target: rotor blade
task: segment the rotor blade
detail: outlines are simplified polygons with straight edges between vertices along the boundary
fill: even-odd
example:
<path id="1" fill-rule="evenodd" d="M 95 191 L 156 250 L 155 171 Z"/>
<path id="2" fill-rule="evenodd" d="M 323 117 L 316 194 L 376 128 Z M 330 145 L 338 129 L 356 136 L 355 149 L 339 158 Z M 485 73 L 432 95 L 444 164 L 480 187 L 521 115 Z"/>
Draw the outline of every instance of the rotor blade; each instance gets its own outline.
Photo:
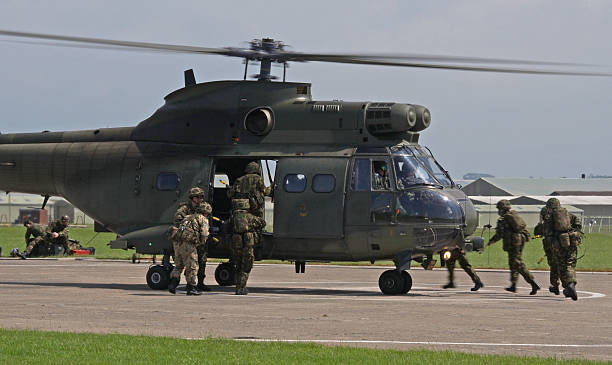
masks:
<path id="1" fill-rule="evenodd" d="M 341 63 L 353 64 L 376 65 L 390 66 L 407 67 L 451 70 L 470 71 L 504 73 L 523 74 L 546 75 L 559 75 L 582 76 L 593 76 L 612 77 L 612 73 L 594 72 L 584 72 L 553 70 L 544 70 L 511 68 L 461 65 L 439 64 L 416 63 L 387 61 L 383 60 L 361 59 L 354 59 L 334 60 L 324 59 L 318 60 L 313 58 L 309 60 L 311 61 Z"/>
<path id="2" fill-rule="evenodd" d="M 282 57 L 288 60 L 299 61 L 319 61 L 338 62 L 357 59 L 364 60 L 400 60 L 409 61 L 432 62 L 469 63 L 485 64 L 530 65 L 553 66 L 596 66 L 591 64 L 560 62 L 511 59 L 490 58 L 436 55 L 414 54 L 321 54 L 309 53 L 285 52 Z"/>
<path id="3" fill-rule="evenodd" d="M 6 39 L 0 39 L 0 42 L 4 42 L 31 45 L 59 47 L 67 48 L 86 49 L 109 50 L 116 50 L 126 52 L 155 53 L 186 53 L 183 51 L 170 50 L 162 49 L 150 49 L 136 48 L 117 46 L 95 44 L 75 43 L 63 42 L 41 41 L 14 40 Z M 185 52 L 189 54 L 193 54 L 193 52 Z"/>
<path id="4" fill-rule="evenodd" d="M 95 38 L 77 37 L 46 34 L 9 31 L 5 30 L 0 30 L 0 35 L 18 37 L 40 39 L 91 44 L 96 44 L 100 45 L 142 49 L 147 50 L 161 50 L 188 53 L 210 54 L 229 55 L 233 55 L 233 51 L 223 48 L 213 48 L 190 46 L 165 44 L 141 42 L 124 41 Z"/>

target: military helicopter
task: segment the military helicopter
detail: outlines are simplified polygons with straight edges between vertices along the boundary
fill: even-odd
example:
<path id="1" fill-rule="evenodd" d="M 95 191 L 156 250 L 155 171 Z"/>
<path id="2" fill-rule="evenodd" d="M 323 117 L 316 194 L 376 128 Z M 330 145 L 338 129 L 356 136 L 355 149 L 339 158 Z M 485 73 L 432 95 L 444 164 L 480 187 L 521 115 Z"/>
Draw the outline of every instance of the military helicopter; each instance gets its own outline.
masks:
<path id="1" fill-rule="evenodd" d="M 185 87 L 167 94 L 164 105 L 137 126 L 74 131 L 0 134 L 0 190 L 37 194 L 64 197 L 96 221 L 95 231 L 114 231 L 118 237 L 108 244 L 115 249 L 135 249 L 136 253 L 165 255 L 161 264 L 149 267 L 146 280 L 152 289 L 166 289 L 169 280 L 171 245 L 166 235 L 178 203 L 187 200 L 188 189 L 196 185 L 205 190 L 215 216 L 222 222 L 231 216 L 225 185 L 214 182 L 222 176 L 230 184 L 241 175 L 248 162 L 256 161 L 265 167 L 274 193 L 267 221 L 273 221 L 256 249 L 256 260 L 269 259 L 293 261 L 297 272 L 304 272 L 306 261 L 362 261 L 393 260 L 395 267 L 380 274 L 379 287 L 384 294 L 409 293 L 413 283 L 408 270 L 414 260 L 431 269 L 434 255 L 448 256 L 454 247 L 481 249 L 484 240 L 474 235 L 477 223 L 474 206 L 428 148 L 418 144 L 420 133 L 431 125 L 431 113 L 426 107 L 410 103 L 323 101 L 312 100 L 311 84 L 286 81 L 286 63 L 310 61 L 491 72 L 556 75 L 612 76 L 604 73 L 563 71 L 541 67 L 564 67 L 578 64 L 429 55 L 375 54 L 322 54 L 289 52 L 283 42 L 267 38 L 253 40 L 247 48 L 213 48 L 76 37 L 0 30 L 0 36 L 34 39 L 60 46 L 142 50 L 221 55 L 245 59 L 243 80 L 196 83 L 192 69 L 184 72 Z M 217 224 L 208 243 L 208 257 L 229 259 L 231 237 L 223 224 Z M 233 285 L 234 267 L 230 261 L 219 265 L 214 274 L 219 285 Z M 248 64 L 253 61 L 261 63 L 255 80 L 247 80 Z M 274 81 L 271 65 L 276 63 L 283 66 L 282 81 Z M 275 165 L 273 177 L 269 165 Z"/>

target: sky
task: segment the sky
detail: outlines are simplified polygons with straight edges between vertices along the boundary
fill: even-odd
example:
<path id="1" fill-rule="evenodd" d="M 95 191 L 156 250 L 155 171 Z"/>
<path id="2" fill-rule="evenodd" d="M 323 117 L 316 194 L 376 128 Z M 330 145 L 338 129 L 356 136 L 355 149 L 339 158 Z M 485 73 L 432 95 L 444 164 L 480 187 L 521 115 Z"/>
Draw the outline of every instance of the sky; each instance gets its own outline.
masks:
<path id="1" fill-rule="evenodd" d="M 0 4 L 0 29 L 6 30 L 211 47 L 241 46 L 253 38 L 269 37 L 282 40 L 300 52 L 356 53 L 413 53 L 583 63 L 601 65 L 600 70 L 612 72 L 612 49 L 609 36 L 612 32 L 612 1 L 519 0 L 425 1 L 247 1 L 96 1 L 59 0 L 55 1 L 3 0 Z M 612 165 L 606 161 L 612 154 L 610 121 L 612 114 L 612 78 L 519 75 L 355 65 L 312 63 L 291 63 L 287 76 L 289 81 L 312 82 L 313 100 L 377 101 L 422 104 L 431 110 L 432 125 L 421 133 L 420 143 L 429 147 L 440 162 L 456 179 L 469 172 L 484 172 L 500 177 L 577 177 L 582 173 L 612 175 Z M 198 82 L 243 78 L 242 60 L 220 56 L 174 54 L 65 48 L 0 41 L 0 133 L 76 130 L 137 125 L 163 104 L 163 96 L 183 86 L 183 70 L 193 68 Z M 272 71 L 282 76 L 282 68 Z"/>

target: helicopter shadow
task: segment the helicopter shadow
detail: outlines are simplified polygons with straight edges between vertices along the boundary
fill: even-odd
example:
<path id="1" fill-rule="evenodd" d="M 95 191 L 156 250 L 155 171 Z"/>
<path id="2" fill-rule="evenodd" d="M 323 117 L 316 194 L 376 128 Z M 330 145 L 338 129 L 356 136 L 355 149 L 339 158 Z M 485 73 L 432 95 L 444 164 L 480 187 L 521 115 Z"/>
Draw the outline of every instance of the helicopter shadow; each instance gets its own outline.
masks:
<path id="1" fill-rule="evenodd" d="M 0 282 L 0 285 L 25 286 L 28 287 L 71 287 L 83 289 L 108 289 L 115 290 L 136 291 L 141 292 L 148 291 L 152 291 L 146 285 L 142 284 L 131 284 L 109 283 L 84 283 L 62 282 L 47 283 L 43 282 L 39 283 L 29 282 Z"/>

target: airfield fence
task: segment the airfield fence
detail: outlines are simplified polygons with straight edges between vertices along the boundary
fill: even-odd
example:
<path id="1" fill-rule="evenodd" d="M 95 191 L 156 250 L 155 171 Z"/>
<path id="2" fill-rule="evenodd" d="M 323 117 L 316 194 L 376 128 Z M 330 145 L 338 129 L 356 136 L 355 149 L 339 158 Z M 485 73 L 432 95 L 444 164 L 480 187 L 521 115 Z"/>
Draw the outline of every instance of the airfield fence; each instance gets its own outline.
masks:
<path id="1" fill-rule="evenodd" d="M 582 221 L 583 231 L 586 233 L 593 233 L 612 232 L 612 216 L 583 216 Z"/>

